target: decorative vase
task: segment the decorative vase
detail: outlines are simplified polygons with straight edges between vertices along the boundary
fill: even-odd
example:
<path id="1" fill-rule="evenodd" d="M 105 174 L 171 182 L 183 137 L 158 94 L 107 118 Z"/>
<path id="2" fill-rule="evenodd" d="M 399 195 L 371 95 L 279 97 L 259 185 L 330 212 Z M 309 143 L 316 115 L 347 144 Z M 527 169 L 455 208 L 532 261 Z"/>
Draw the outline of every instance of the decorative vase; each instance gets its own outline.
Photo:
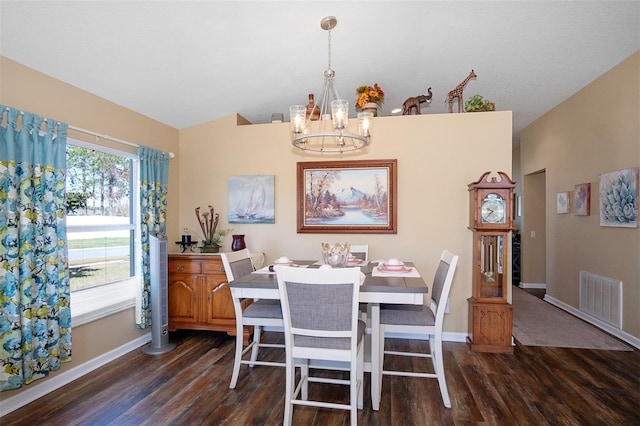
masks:
<path id="1" fill-rule="evenodd" d="M 218 245 L 203 245 L 201 248 L 201 252 L 204 253 L 218 253 L 220 249 L 220 246 Z"/>
<path id="2" fill-rule="evenodd" d="M 324 264 L 330 265 L 331 267 L 335 267 L 342 268 L 347 266 L 349 256 L 350 252 L 350 243 L 347 242 L 343 244 L 339 243 L 332 244 L 321 242 L 322 248 L 322 252 Z"/>
<path id="3" fill-rule="evenodd" d="M 242 250 L 246 248 L 246 245 L 244 239 L 245 235 L 239 234 L 237 235 L 232 235 L 233 239 L 231 245 L 232 252 L 233 251 L 237 251 Z"/>
<path id="4" fill-rule="evenodd" d="M 378 113 L 378 104 L 377 104 L 373 102 L 368 102 L 363 105 L 361 109 L 363 111 L 367 111 L 372 112 L 374 117 L 377 117 Z"/>
<path id="5" fill-rule="evenodd" d="M 309 102 L 306 107 L 306 119 L 312 121 L 318 121 L 320 118 L 320 110 L 319 106 L 315 104 L 314 95 L 312 93 L 308 95 Z"/>

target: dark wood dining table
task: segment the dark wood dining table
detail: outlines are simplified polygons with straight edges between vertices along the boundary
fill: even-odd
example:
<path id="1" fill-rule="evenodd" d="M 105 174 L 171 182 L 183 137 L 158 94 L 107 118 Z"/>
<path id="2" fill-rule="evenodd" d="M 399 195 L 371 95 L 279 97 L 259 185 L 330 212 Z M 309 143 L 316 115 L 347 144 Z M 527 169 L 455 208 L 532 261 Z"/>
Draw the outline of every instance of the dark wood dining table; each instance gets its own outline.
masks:
<path id="1" fill-rule="evenodd" d="M 365 279 L 360 289 L 359 302 L 367 304 L 367 313 L 371 328 L 371 341 L 370 362 L 365 362 L 365 371 L 371 371 L 371 394 L 372 406 L 375 411 L 379 410 L 382 378 L 381 352 L 380 325 L 380 304 L 408 304 L 421 305 L 428 290 L 426 283 L 421 277 L 393 276 L 372 276 L 373 270 L 378 264 L 370 263 L 369 264 L 357 265 L 365 275 Z M 277 279 L 275 273 L 262 273 L 258 271 L 238 278 L 230 282 L 230 288 L 235 302 L 246 298 L 269 299 L 279 299 Z M 318 268 L 319 264 L 315 261 L 293 261 L 297 265 L 312 268 Z M 237 328 L 236 339 L 242 339 L 243 333 L 241 322 L 241 318 L 237 318 Z M 406 262 L 407 267 L 414 264 Z M 236 312 L 236 317 L 242 313 Z"/>

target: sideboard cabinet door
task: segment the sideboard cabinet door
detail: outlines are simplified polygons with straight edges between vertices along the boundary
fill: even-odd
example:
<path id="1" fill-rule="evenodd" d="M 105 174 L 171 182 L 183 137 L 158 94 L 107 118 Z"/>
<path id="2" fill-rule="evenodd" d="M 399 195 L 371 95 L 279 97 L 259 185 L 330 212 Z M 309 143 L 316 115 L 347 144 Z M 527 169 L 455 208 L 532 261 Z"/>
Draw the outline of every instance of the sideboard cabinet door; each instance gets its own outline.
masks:
<path id="1" fill-rule="evenodd" d="M 211 254 L 170 254 L 168 262 L 168 304 L 169 330 L 190 329 L 220 331 L 226 332 L 231 335 L 235 335 L 235 314 L 231 294 L 222 262 L 219 255 Z M 245 329 L 244 340 L 247 341 L 251 330 Z M 245 301 L 245 307 L 251 301 Z"/>

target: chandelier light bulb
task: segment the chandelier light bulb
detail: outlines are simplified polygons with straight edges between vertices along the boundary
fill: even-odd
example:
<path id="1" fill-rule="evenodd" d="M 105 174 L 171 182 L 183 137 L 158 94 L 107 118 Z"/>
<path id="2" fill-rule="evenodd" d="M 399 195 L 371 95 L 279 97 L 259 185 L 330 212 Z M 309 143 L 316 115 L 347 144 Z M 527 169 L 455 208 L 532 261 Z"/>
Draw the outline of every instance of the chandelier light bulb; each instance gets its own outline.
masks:
<path id="1" fill-rule="evenodd" d="M 369 139 L 372 124 L 373 116 L 373 112 L 362 112 L 358 113 L 357 117 L 358 123 L 358 131 L 359 135 Z"/>
<path id="2" fill-rule="evenodd" d="M 299 135 L 304 133 L 306 128 L 306 106 L 300 105 L 294 105 L 290 107 L 290 117 L 291 131 L 293 135 Z"/>
<path id="3" fill-rule="evenodd" d="M 331 102 L 332 114 L 333 122 L 333 126 L 335 130 L 345 130 L 348 126 L 348 101 L 343 99 L 336 99 Z"/>

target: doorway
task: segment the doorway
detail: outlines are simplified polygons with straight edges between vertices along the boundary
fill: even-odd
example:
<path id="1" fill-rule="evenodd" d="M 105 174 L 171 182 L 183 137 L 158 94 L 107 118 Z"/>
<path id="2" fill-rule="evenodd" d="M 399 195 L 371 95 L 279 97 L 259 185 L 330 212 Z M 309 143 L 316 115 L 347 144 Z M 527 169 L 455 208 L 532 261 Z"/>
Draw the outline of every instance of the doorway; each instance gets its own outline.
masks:
<path id="1" fill-rule="evenodd" d="M 546 171 L 543 169 L 536 172 L 523 176 L 523 188 L 522 205 L 523 209 L 521 233 L 521 288 L 537 289 L 546 290 Z"/>

